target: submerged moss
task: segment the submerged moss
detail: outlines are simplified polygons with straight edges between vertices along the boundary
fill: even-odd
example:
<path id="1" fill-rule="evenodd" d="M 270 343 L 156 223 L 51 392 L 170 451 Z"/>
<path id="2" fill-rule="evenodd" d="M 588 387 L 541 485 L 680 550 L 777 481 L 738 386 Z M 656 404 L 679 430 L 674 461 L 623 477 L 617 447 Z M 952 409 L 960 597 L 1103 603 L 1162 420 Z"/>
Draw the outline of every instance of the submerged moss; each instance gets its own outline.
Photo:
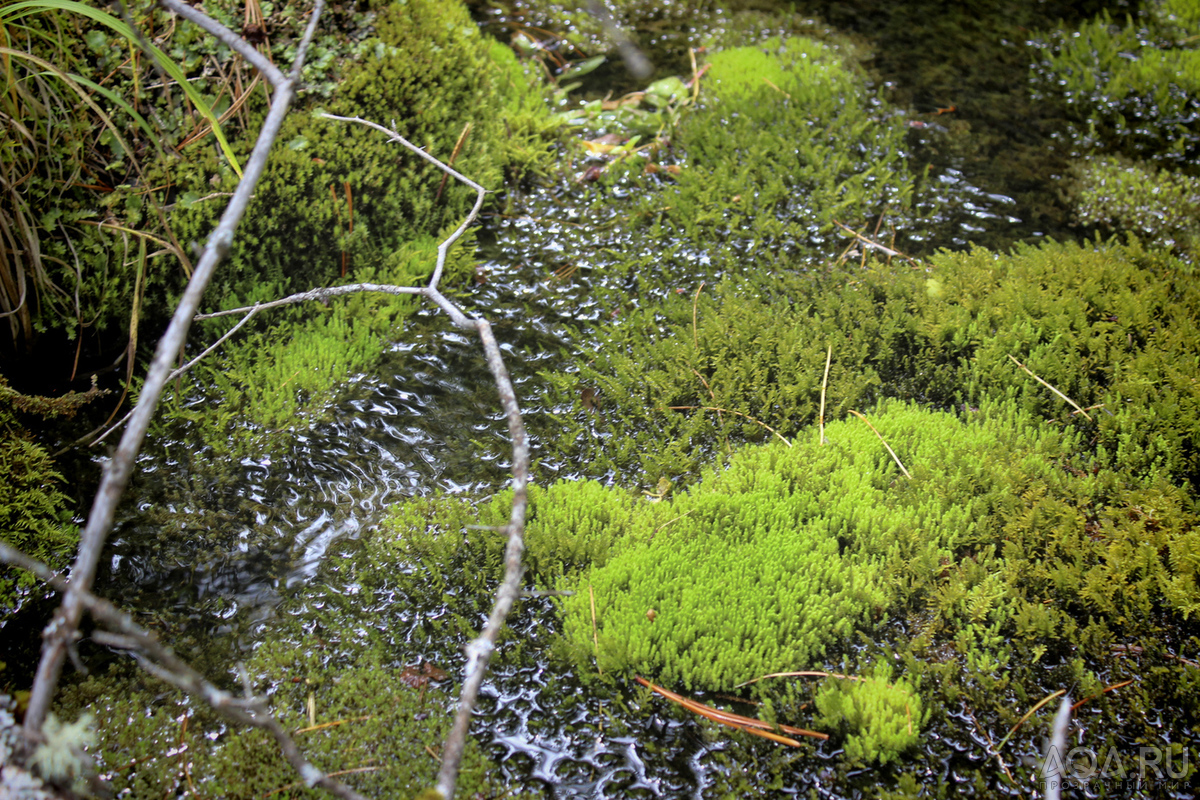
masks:
<path id="1" fill-rule="evenodd" d="M 1086 140 L 1104 143 L 1104 148 L 1177 168 L 1189 168 L 1200 140 L 1194 121 L 1200 89 L 1200 51 L 1197 47 L 1200 17 L 1195 0 L 1156 0 L 1144 4 L 1140 17 L 1115 20 L 1107 12 L 1053 43 L 1042 67 L 1047 78 L 1045 92 L 1063 93 L 1075 108 L 1078 119 L 1090 130 Z"/>
<path id="2" fill-rule="evenodd" d="M 46 417 L 72 413 L 87 399 L 82 395 L 55 399 L 24 396 L 11 389 L 4 377 L 0 375 L 0 486 L 5 487 L 0 497 L 0 540 L 57 570 L 65 569 L 78 543 L 78 528 L 72 524 L 73 502 L 63 490 L 63 479 L 49 453 L 37 443 L 17 416 L 17 411 L 30 411 Z M 17 606 L 19 597 L 38 582 L 31 574 L 6 564 L 0 564 L 0 610 L 6 612 Z"/>
<path id="3" fill-rule="evenodd" d="M 883 118 L 885 111 L 865 87 L 865 79 L 853 62 L 832 47 L 811 39 L 794 37 L 784 40 L 776 38 L 751 46 L 712 53 L 702 109 L 685 118 L 675 139 L 689 158 L 676 184 L 648 202 L 667 209 L 649 233 L 655 238 L 681 235 L 694 241 L 725 241 L 743 258 L 757 257 L 760 270 L 782 252 L 794 253 L 833 240 L 834 219 L 857 223 L 889 208 L 902 215 L 911 197 L 912 181 L 904 163 L 902 127 Z"/>

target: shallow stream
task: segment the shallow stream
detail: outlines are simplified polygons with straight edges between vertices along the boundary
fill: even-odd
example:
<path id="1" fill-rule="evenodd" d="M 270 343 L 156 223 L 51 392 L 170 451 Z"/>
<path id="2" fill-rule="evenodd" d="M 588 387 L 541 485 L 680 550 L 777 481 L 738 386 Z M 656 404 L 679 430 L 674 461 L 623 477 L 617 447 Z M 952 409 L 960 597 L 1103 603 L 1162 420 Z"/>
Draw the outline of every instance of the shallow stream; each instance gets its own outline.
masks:
<path id="1" fill-rule="evenodd" d="M 331 559 L 351 557 L 358 538 L 378 524 L 391 503 L 436 492 L 484 496 L 504 487 L 508 476 L 508 435 L 479 346 L 430 307 L 413 319 L 375 373 L 358 376 L 334 408 L 330 420 L 289 437 L 281 452 L 212 470 L 184 431 L 148 446 L 130 496 L 140 501 L 123 509 L 99 589 L 131 607 L 156 610 L 211 673 L 269 629 L 273 610 L 284 597 L 303 607 L 339 590 L 337 572 L 324 569 Z M 1071 148 L 1056 108 L 1031 98 L 1029 56 L 1022 43 L 1031 31 L 1093 14 L 1102 4 L 1030 3 L 980 19 L 942 4 L 909 5 L 860 0 L 852 3 L 803 2 L 797 9 L 861 37 L 875 54 L 871 65 L 887 98 L 909 116 L 909 163 L 923 178 L 918 194 L 928 211 L 922 227 L 903 232 L 895 246 L 913 255 L 977 243 L 994 249 L 1041 237 L 1077 237 L 1054 186 Z M 728 740 L 701 735 L 693 721 L 661 707 L 639 710 L 635 693 L 598 699 L 540 648 L 557 626 L 550 601 L 528 600 L 512 619 L 519 638 L 534 645 L 514 663 L 502 663 L 487 681 L 475 733 L 514 784 L 558 797 L 709 797 L 771 779 L 780 755 L 733 763 Z M 483 217 L 477 284 L 457 300 L 492 320 L 532 433 L 547 424 L 540 371 L 560 366 L 577 332 L 620 311 L 597 299 L 622 290 L 637 304 L 637 286 L 605 285 L 607 253 L 663 246 L 631 237 L 620 225 L 623 199 L 618 189 L 600 207 L 592 202 L 592 189 L 567 175 L 510 200 L 509 209 Z M 927 756 L 950 782 L 983 795 L 1006 789 L 986 755 L 987 735 L 963 709 L 961 724 L 930 732 Z M 875 787 L 876 775 L 834 773 L 835 749 L 827 744 L 790 757 L 796 782 L 761 795 L 859 796 Z M 579 465 L 538 459 L 534 479 L 542 484 L 586 470 Z M 437 652 L 412 654 L 454 672 L 454 642 Z M 659 47 L 686 48 L 687 28 L 659 38 Z M 484 21 L 491 30 L 505 31 L 509 12 L 495 12 Z M 836 257 L 846 243 L 834 240 L 826 257 Z M 679 288 L 694 292 L 695 284 L 681 275 Z M 402 614 L 418 626 L 423 610 Z"/>

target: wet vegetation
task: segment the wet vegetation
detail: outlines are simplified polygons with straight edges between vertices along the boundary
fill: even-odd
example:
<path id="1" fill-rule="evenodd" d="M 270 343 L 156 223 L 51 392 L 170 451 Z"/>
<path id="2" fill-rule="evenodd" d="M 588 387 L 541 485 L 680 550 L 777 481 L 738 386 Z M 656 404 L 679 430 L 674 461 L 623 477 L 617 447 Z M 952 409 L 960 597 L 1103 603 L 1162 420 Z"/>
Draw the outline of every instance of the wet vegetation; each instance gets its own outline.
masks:
<path id="1" fill-rule="evenodd" d="M 901 797 L 1040 793 L 1047 722 L 1064 693 L 1076 704 L 1073 741 L 1110 763 L 1072 774 L 1071 785 L 1103 796 L 1191 796 L 1200 752 L 1200 531 L 1195 499 L 1200 480 L 1200 300 L 1194 270 L 1194 3 L 1149 3 L 1123 20 L 1088 9 L 1056 29 L 1055 9 L 1010 14 L 987 31 L 954 15 L 864 4 L 853 27 L 838 6 L 817 7 L 825 22 L 755 7 L 725 14 L 703 4 L 615 3 L 616 16 L 665 70 L 626 95 L 576 98 L 614 75 L 584 57 L 601 50 L 602 25 L 556 4 L 486 13 L 482 34 L 461 7 L 411 1 L 343 11 L 310 106 L 376 118 L 445 156 L 471 123 L 456 168 L 509 193 L 451 267 L 463 297 L 502 319 L 540 458 L 527 531 L 528 593 L 503 637 L 461 789 L 468 796 Z M 365 299 L 280 314 L 236 341 L 181 387 L 161 428 L 141 500 L 116 540 L 110 585 L 149 611 L 161 581 L 199 586 L 153 610 L 159 625 L 211 673 L 265 694 L 317 764 L 375 796 L 415 796 L 433 776 L 464 645 L 484 618 L 502 566 L 504 447 L 467 342 L 438 332 L 410 301 Z M 212 305 L 229 308 L 317 284 L 369 280 L 412 283 L 428 273 L 437 236 L 462 215 L 463 195 L 367 134 L 294 115 L 252 217 Z M 97 770 L 133 796 L 305 796 L 264 737 L 227 728 L 202 709 L 116 662 L 107 673 L 74 682 L 57 709 L 64 720 L 95 714 Z M 0 464 L 30 488 L 0 507 L 7 540 L 70 549 L 54 465 L 14 416 L 67 412 L 0 385 L 0 430 L 13 444 Z M 151 169 L 171 178 L 169 226 L 179 241 L 204 237 L 237 171 L 217 144 Z M 763 720 L 830 734 L 792 746 L 700 720 L 639 686 L 636 676 Z M 395 440 L 417 441 L 441 414 L 453 422 L 414 456 L 434 466 L 397 487 Z M 976 53 L 885 46 L 871 37 L 898 20 L 915 37 L 920 12 L 926 43 L 978 42 Z M 173 282 L 138 271 L 153 257 L 144 251 L 131 269 L 136 304 L 169 299 Z M 993 108 L 1007 99 L 1038 108 L 1013 145 Z M 248 131 L 263 108 L 252 93 L 242 107 Z M 197 340 L 216 338 L 229 322 L 201 325 Z M 247 146 L 237 127 L 227 137 L 235 158 Z M 355 473 L 351 490 L 326 462 Z M 1149 775 L 1139 747 L 1160 756 Z M 1000 65 L 984 77 L 970 57 Z M 520 54 L 487 37 L 500 29 Z"/>

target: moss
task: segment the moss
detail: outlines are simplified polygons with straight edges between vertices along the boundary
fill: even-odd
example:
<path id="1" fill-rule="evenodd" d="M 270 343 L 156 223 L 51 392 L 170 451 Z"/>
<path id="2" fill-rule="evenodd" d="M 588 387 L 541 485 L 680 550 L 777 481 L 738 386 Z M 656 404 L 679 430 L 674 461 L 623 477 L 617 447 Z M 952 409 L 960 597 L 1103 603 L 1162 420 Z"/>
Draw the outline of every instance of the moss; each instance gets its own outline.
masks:
<path id="1" fill-rule="evenodd" d="M 924 708 L 921 698 L 907 681 L 890 682 L 890 669 L 883 664 L 869 676 L 860 681 L 829 679 L 815 698 L 818 724 L 837 731 L 845 732 L 845 756 L 853 762 L 876 762 L 883 764 L 898 760 L 903 752 L 918 744 L 922 726 L 929 720 L 930 712 Z"/>
<path id="2" fill-rule="evenodd" d="M 741 258 L 757 257 L 760 270 L 784 254 L 827 243 L 834 229 L 833 220 L 863 220 L 888 208 L 902 214 L 911 196 L 912 182 L 904 164 L 902 126 L 882 121 L 855 65 L 831 46 L 808 38 L 771 39 L 754 46 L 720 51 L 710 55 L 704 107 L 684 120 L 674 141 L 689 156 L 676 184 L 648 202 L 671 208 L 651 235 L 679 233 L 694 241 L 730 241 Z"/>
<path id="3" fill-rule="evenodd" d="M 1073 171 L 1073 179 L 1068 189 L 1080 221 L 1090 224 L 1100 224 L 1112 229 L 1133 231 L 1155 245 L 1171 249 L 1194 265 L 1200 254 L 1200 180 L 1177 172 L 1150 169 L 1144 164 L 1113 157 L 1078 162 Z"/>
<path id="4" fill-rule="evenodd" d="M 689 492 L 641 509 L 606 562 L 581 573 L 575 581 L 576 596 L 564 601 L 565 630 L 575 660 L 588 663 L 597 652 L 602 672 L 650 672 L 671 683 L 725 690 L 757 676 L 819 661 L 828 648 L 877 623 L 900 601 L 928 587 L 941 562 L 997 535 L 996 511 L 1012 482 L 1044 475 L 1046 454 L 1058 452 L 1057 435 L 1038 431 L 1011 413 L 994 413 L 975 425 L 964 425 L 950 416 L 894 405 L 879 413 L 876 424 L 913 468 L 914 481 L 898 486 L 898 470 L 872 431 L 856 419 L 827 427 L 828 446 L 809 438 L 789 448 L 778 443 L 739 452 L 726 469 L 709 473 Z M 1005 464 L 988 464 L 985 453 L 1007 452 Z M 582 516 L 596 503 L 579 505 Z"/>
<path id="5" fill-rule="evenodd" d="M 1177 168 L 1187 168 L 1194 158 L 1200 141 L 1191 120 L 1196 111 L 1200 84 L 1200 52 L 1196 48 L 1196 35 L 1200 30 L 1200 20 L 1194 0 L 1160 0 L 1146 4 L 1138 19 L 1114 20 L 1107 12 L 1053 43 L 1043 65 L 1047 92 L 1062 93 L 1075 108 L 1077 119 L 1091 130 L 1090 140 L 1112 142 L 1109 146 L 1121 153 Z"/>
<path id="6" fill-rule="evenodd" d="M 17 410 L 32 410 L 46 417 L 71 412 L 82 402 L 81 397 L 52 399 L 24 396 L 11 389 L 0 375 L 0 484 L 6 488 L 0 500 L 0 539 L 58 570 L 65 569 L 78 543 L 78 530 L 71 520 L 73 503 L 62 489 L 63 480 L 46 450 L 36 442 L 17 417 Z M 10 609 L 19 603 L 19 598 L 37 582 L 30 573 L 6 565 L 0 565 L 0 609 Z"/>
<path id="7" fill-rule="evenodd" d="M 307 759 L 325 773 L 344 772 L 337 778 L 368 797 L 411 797 L 434 783 L 438 768 L 437 755 L 453 719 L 445 710 L 454 702 L 450 687 L 422 677 L 419 672 L 364 659 L 353 665 L 322 666 L 318 651 L 268 645 L 261 646 L 246 666 L 257 690 L 271 696 L 271 711 L 292 736 Z M 319 797 L 325 793 L 308 788 L 282 756 L 273 737 L 265 731 L 229 725 L 178 695 L 132 673 L 85 680 L 67 693 L 64 706 L 88 705 L 100 718 L 98 741 L 91 751 L 100 773 L 109 775 L 114 795 L 126 792 L 138 797 L 163 795 L 184 786 L 203 795 L 250 799 L 273 793 L 285 797 Z M 509 796 L 470 738 L 459 779 L 459 790 L 469 796 L 490 797 Z"/>
<path id="8" fill-rule="evenodd" d="M 1096 458 L 1111 468 L 1193 482 L 1200 474 L 1194 442 L 1200 422 L 1200 389 L 1191 377 L 1200 354 L 1191 332 L 1200 321 L 1200 298 L 1188 266 L 1157 250 L 1111 243 L 1020 246 L 1007 256 L 984 250 L 934 255 L 924 272 L 905 265 L 872 264 L 868 269 L 757 276 L 732 280 L 715 289 L 672 295 L 596 332 L 596 357 L 574 371 L 551 376 L 556 407 L 573 410 L 553 416 L 558 451 L 579 454 L 588 474 L 622 473 L 651 487 L 658 478 L 689 474 L 733 443 L 772 439 L 768 426 L 789 439 L 817 421 L 827 349 L 833 349 L 826 399 L 827 420 L 890 396 L 947 406 L 977 405 L 987 398 L 1013 397 L 1029 413 L 1076 425 L 1095 425 Z M 1093 407 L 1093 424 L 1012 363 L 1011 354 L 1084 408 Z"/>

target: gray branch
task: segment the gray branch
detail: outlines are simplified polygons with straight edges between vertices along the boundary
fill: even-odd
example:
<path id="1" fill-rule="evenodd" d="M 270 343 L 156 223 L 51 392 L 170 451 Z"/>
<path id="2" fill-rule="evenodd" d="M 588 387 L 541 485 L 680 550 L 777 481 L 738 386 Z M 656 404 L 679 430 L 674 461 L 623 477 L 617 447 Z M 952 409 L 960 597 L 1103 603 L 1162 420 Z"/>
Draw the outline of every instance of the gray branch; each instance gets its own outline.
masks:
<path id="1" fill-rule="evenodd" d="M 163 6 L 173 13 L 203 28 L 216 38 L 239 54 L 263 74 L 266 79 L 277 89 L 285 82 L 285 75 L 269 60 L 240 36 L 196 9 L 179 0 L 160 0 Z M 304 55 L 302 51 L 297 58 L 297 63 L 302 62 Z M 314 12 L 314 18 L 318 12 Z"/>
<path id="2" fill-rule="evenodd" d="M 44 644 L 25 719 L 25 731 L 32 738 L 39 734 L 60 678 L 62 663 L 71 642 L 75 639 L 101 554 L 112 524 L 116 507 L 128 484 L 137 457 L 176 356 L 185 342 L 195 311 L 215 270 L 231 249 L 234 233 L 267 162 L 271 148 L 297 89 L 295 79 L 325 3 L 316 1 L 290 77 L 285 77 L 276 70 L 264 72 L 275 87 L 274 101 L 248 161 L 243 178 L 206 247 L 170 323 L 157 348 L 137 404 L 119 444 L 103 475 L 83 532 L 79 550 L 71 572 L 71 580 L 60 607 L 44 633 Z M 161 0 L 168 9 L 187 17 L 219 38 L 230 32 L 204 15 L 197 15 L 178 0 Z"/>

